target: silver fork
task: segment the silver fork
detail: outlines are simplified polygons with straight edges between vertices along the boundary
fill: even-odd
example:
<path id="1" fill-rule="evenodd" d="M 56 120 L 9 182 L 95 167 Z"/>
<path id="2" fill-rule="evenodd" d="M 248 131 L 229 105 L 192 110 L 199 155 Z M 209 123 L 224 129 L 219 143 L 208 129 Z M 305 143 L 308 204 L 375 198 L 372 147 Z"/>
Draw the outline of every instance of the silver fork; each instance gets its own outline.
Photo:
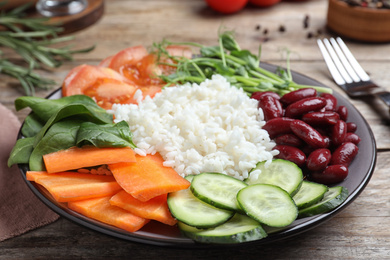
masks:
<path id="1" fill-rule="evenodd" d="M 344 90 L 350 97 L 354 98 L 366 96 L 378 96 L 390 109 L 390 93 L 385 89 L 380 87 L 373 82 L 357 61 L 341 38 L 337 37 L 336 39 L 332 38 L 328 39 L 318 39 L 317 42 L 324 59 L 333 78 L 336 84 Z"/>

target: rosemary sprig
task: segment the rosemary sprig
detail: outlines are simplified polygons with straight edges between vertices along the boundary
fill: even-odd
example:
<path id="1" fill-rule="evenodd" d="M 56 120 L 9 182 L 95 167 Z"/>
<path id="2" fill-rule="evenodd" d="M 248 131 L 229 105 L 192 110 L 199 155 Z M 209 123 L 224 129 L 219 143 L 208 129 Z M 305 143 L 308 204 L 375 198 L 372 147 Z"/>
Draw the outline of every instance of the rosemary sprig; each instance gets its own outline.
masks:
<path id="1" fill-rule="evenodd" d="M 26 4 L 8 11 L 4 11 L 0 12 L 0 25 L 8 30 L 0 31 L 0 47 L 9 49 L 16 53 L 23 63 L 18 65 L 5 56 L 4 52 L 0 52 L 0 74 L 4 74 L 18 79 L 24 90 L 26 95 L 34 95 L 36 88 L 48 89 L 50 86 L 55 85 L 55 81 L 45 78 L 34 72 L 35 69 L 55 68 L 61 66 L 64 61 L 72 60 L 74 54 L 88 52 L 93 50 L 95 46 L 79 49 L 72 49 L 73 45 L 67 43 L 75 39 L 73 36 L 61 36 L 57 35 L 64 29 L 57 24 L 48 24 L 48 18 L 27 17 L 27 9 L 31 7 L 31 4 Z M 0 5 L 4 4 L 4 0 Z"/>
<path id="2" fill-rule="evenodd" d="M 32 68 L 26 68 L 22 66 L 17 65 L 9 61 L 0 58 L 0 74 L 5 74 L 15 78 L 19 81 L 25 91 L 26 95 L 31 96 L 35 95 L 35 87 L 38 86 L 44 89 L 49 87 L 55 84 L 56 82 L 50 79 L 44 78 L 37 74 L 32 71 Z"/>

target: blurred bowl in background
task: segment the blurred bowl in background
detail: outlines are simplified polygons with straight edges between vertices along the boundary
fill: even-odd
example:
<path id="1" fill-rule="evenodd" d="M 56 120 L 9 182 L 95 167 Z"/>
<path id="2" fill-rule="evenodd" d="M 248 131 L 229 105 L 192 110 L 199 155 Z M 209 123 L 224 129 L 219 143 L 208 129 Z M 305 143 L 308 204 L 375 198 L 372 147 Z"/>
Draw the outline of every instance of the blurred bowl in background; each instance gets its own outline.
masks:
<path id="1" fill-rule="evenodd" d="M 33 5 L 31 6 L 33 7 L 38 0 L 9 0 L 5 2 L 5 4 L 0 7 L 0 10 L 4 9 L 6 10 L 20 6 L 25 4 L 29 3 L 35 4 Z M 2 2 L 4 2 L 3 0 Z"/>
<path id="2" fill-rule="evenodd" d="M 345 2 L 340 0 L 329 0 L 327 19 L 327 27 L 332 31 L 344 37 L 355 40 L 367 42 L 378 43 L 390 42 L 390 9 L 368 8 L 369 7 L 352 6 Z"/>

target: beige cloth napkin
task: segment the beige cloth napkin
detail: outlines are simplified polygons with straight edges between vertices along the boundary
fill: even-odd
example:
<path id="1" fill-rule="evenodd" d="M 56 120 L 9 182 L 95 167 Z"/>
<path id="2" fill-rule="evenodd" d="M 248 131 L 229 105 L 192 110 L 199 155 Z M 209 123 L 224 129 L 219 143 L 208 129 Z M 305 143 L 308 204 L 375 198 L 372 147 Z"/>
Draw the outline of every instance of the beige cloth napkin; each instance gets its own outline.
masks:
<path id="1" fill-rule="evenodd" d="M 21 124 L 15 115 L 11 111 L 1 104 L 0 105 L 0 191 L 0 242 L 22 234 L 26 232 L 50 223 L 58 219 L 59 216 L 42 203 L 32 192 L 24 181 L 16 164 L 11 169 L 7 165 L 7 161 L 10 153 L 15 143 L 19 129 Z"/>

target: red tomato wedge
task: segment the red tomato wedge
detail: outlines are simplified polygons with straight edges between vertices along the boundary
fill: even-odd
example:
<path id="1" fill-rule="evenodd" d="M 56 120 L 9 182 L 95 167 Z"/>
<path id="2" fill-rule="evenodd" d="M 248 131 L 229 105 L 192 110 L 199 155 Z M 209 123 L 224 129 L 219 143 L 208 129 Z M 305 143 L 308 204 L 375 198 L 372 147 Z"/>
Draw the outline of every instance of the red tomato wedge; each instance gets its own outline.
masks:
<path id="1" fill-rule="evenodd" d="M 68 74 L 64 80 L 62 88 L 62 92 L 63 96 L 68 96 L 72 95 L 83 94 L 84 89 L 90 86 L 95 83 L 97 79 L 102 78 L 107 78 L 125 82 L 127 80 L 117 72 L 109 68 L 102 67 L 84 64 L 76 67 L 71 70 Z"/>
<path id="2" fill-rule="evenodd" d="M 133 65 L 140 61 L 141 59 L 149 54 L 147 50 L 144 46 L 133 46 L 135 47 L 130 47 L 122 50 L 117 53 L 107 60 L 102 62 L 104 63 L 102 64 L 108 64 L 108 67 L 118 72 L 120 71 L 122 66 L 127 65 Z"/>
<path id="3" fill-rule="evenodd" d="M 162 86 L 166 83 L 157 76 L 164 74 L 169 74 L 175 71 L 175 67 L 161 64 L 157 64 L 160 62 L 167 63 L 173 63 L 173 61 L 167 58 L 162 56 L 158 62 L 157 57 L 154 53 L 148 53 L 146 49 L 142 46 L 136 46 L 134 47 L 127 48 L 108 58 L 102 61 L 100 65 L 107 66 L 118 72 L 139 87 Z M 166 50 L 170 55 L 179 57 L 192 58 L 192 52 L 189 47 L 174 45 L 166 46 Z"/>
<path id="4" fill-rule="evenodd" d="M 101 61 L 99 66 L 86 65 L 86 64 L 78 66 L 71 70 L 65 79 L 62 88 L 62 95 L 67 96 L 79 94 L 83 94 L 91 97 L 96 101 L 98 105 L 105 109 L 111 109 L 113 103 L 118 103 L 123 104 L 138 103 L 134 96 L 137 89 L 141 90 L 143 98 L 147 96 L 154 97 L 156 93 L 160 92 L 166 83 L 158 76 L 163 75 L 167 75 L 175 72 L 175 66 L 166 65 L 170 63 L 175 63 L 175 61 L 163 55 L 157 61 L 157 55 L 153 53 L 148 53 L 147 49 L 143 46 L 133 46 L 125 49 Z M 166 47 L 166 51 L 172 56 L 188 58 L 192 58 L 192 50 L 185 46 L 172 45 Z"/>
<path id="5" fill-rule="evenodd" d="M 119 68 L 119 73 L 135 84 L 140 87 L 142 86 L 147 87 L 152 85 L 157 86 L 162 85 L 165 83 L 157 76 L 161 75 L 161 71 L 156 62 L 157 61 L 156 56 L 152 54 L 148 54 L 142 58 L 142 59 L 135 63 L 127 63 Z"/>
<path id="6" fill-rule="evenodd" d="M 134 232 L 140 229 L 150 221 L 147 219 L 141 218 L 123 209 L 116 206 L 111 205 L 109 201 L 111 197 L 112 196 L 106 197 L 85 200 L 70 202 L 68 203 L 68 207 L 73 210 L 90 218 L 95 219 L 104 223 L 112 225 L 130 232 Z"/>
<path id="7" fill-rule="evenodd" d="M 98 65 L 98 66 L 107 67 L 109 66 L 113 57 L 114 56 L 110 56 L 106 58 L 101 61 Z"/>
<path id="8" fill-rule="evenodd" d="M 171 55 L 174 56 L 185 57 L 183 58 L 191 59 L 193 54 L 191 48 L 190 48 L 186 46 L 175 45 L 171 45 L 166 47 L 167 52 Z"/>
<path id="9" fill-rule="evenodd" d="M 99 106 L 106 109 L 110 109 L 113 103 L 134 103 L 133 96 L 137 88 L 137 87 L 132 84 L 128 84 L 128 80 L 117 72 L 109 68 L 89 65 L 81 65 L 73 69 L 72 69 L 65 79 L 62 88 L 62 96 L 68 96 L 82 94 L 92 97 L 96 101 Z"/>
<path id="10" fill-rule="evenodd" d="M 92 85 L 88 87 L 84 90 L 84 94 L 91 97 L 95 99 L 97 104 L 101 107 L 105 109 L 110 109 L 114 103 L 126 104 L 135 103 L 137 102 L 133 99 L 134 94 L 138 88 L 136 86 L 124 83 L 123 81 L 119 81 L 114 79 L 105 78 L 103 79 L 99 79 Z"/>

